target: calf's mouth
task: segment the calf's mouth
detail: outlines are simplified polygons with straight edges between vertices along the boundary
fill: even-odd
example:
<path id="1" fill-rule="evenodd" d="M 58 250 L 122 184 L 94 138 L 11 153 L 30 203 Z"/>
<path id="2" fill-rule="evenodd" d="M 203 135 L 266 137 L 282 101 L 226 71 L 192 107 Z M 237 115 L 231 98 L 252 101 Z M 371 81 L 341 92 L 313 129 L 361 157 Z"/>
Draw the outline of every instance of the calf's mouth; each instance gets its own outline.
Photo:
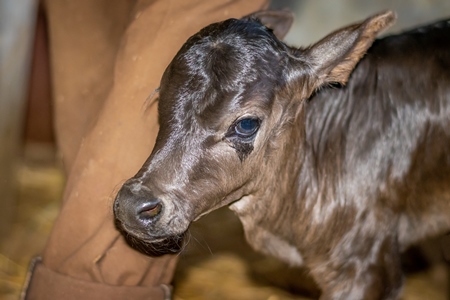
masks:
<path id="1" fill-rule="evenodd" d="M 127 226 L 121 222 L 116 218 L 116 226 L 121 233 L 124 237 L 126 241 L 132 248 L 137 250 L 147 255 L 154 256 L 161 256 L 167 254 L 175 254 L 180 252 L 184 249 L 185 243 L 185 238 L 187 231 L 180 234 L 165 236 L 158 237 L 150 236 L 146 234 L 140 229 L 135 230 L 131 228 L 127 228 Z"/>

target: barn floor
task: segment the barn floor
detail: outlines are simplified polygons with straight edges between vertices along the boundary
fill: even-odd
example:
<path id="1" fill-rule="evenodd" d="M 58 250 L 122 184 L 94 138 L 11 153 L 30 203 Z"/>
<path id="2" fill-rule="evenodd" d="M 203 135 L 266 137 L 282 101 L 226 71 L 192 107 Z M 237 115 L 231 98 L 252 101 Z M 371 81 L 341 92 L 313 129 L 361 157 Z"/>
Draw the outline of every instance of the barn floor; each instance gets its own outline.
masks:
<path id="1" fill-rule="evenodd" d="M 225 209 L 205 217 L 192 227 L 189 247 L 182 256 L 175 280 L 175 300 L 229 299 L 238 300 L 257 299 L 274 300 L 315 299 L 318 294 L 311 280 L 307 278 L 305 271 L 289 268 L 275 260 L 257 254 L 248 248 L 243 238 L 241 226 L 232 213 Z M 64 180 L 61 169 L 52 158 L 51 150 L 37 150 L 22 161 L 18 170 L 19 188 L 16 219 L 12 232 L 0 245 L 0 299 L 10 300 L 18 298 L 30 259 L 42 250 L 58 211 Z M 412 267 L 421 270 L 407 274 L 405 293 L 403 299 L 412 300 L 426 299 L 441 300 L 446 299 L 447 282 L 445 265 L 438 263 L 433 264 L 427 268 L 423 267 L 423 257 L 419 257 L 421 262 L 419 268 L 414 260 L 418 257 L 413 255 Z"/>

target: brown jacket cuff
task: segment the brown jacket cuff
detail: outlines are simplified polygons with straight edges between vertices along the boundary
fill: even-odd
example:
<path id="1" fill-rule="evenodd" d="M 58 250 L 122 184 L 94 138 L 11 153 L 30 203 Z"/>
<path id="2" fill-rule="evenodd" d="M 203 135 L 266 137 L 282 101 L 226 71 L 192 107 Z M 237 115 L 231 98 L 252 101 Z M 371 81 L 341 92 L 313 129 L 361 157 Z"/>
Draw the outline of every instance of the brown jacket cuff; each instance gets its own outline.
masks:
<path id="1" fill-rule="evenodd" d="M 82 280 L 67 276 L 53 271 L 45 266 L 39 257 L 32 261 L 21 298 L 23 300 L 76 300 L 80 299 L 93 300 L 112 300 L 131 299 L 136 300 L 145 299 L 166 300 L 171 299 L 171 287 L 164 285 L 146 287 L 144 286 L 116 286 Z"/>

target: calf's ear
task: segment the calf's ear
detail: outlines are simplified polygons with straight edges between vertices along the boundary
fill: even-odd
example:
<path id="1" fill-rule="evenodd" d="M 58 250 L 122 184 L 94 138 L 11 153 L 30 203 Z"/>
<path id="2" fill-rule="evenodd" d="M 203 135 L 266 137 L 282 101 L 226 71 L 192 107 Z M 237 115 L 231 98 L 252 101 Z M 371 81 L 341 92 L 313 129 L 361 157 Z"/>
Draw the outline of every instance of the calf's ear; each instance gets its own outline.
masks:
<path id="1" fill-rule="evenodd" d="M 260 20 L 262 24 L 269 28 L 273 30 L 273 32 L 278 39 L 282 40 L 286 35 L 290 29 L 292 25 L 294 19 L 294 15 L 291 11 L 285 10 L 264 10 L 256 12 L 251 14 L 244 17 L 245 18 L 256 18 Z"/>
<path id="2" fill-rule="evenodd" d="M 372 16 L 360 23 L 354 24 L 336 31 L 330 34 L 315 44 L 305 49 L 301 54 L 301 58 L 309 67 L 309 76 L 312 76 L 311 81 L 312 86 L 309 87 L 310 93 L 324 84 L 333 83 L 345 84 L 354 68 L 358 62 L 363 56 L 376 38 L 379 33 L 390 26 L 395 23 L 396 17 L 395 13 L 391 11 L 385 11 Z"/>

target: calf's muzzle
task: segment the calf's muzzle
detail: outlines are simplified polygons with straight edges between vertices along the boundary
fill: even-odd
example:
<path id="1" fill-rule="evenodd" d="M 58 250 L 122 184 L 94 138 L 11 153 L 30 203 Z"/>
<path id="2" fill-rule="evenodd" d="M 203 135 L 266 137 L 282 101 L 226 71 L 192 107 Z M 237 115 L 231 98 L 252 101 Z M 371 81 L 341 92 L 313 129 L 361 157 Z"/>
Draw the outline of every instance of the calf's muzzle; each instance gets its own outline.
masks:
<path id="1" fill-rule="evenodd" d="M 162 201 L 155 197 L 149 189 L 137 183 L 125 183 L 118 193 L 114 208 L 116 216 L 123 226 L 125 226 L 133 231 L 134 228 L 138 230 L 149 225 L 149 223 L 156 222 L 160 216 L 163 208 Z"/>
<path id="2" fill-rule="evenodd" d="M 142 252 L 152 256 L 157 256 L 169 253 L 178 253 L 184 246 L 183 239 L 187 228 L 180 226 L 180 231 L 168 230 L 167 222 L 174 222 L 174 219 L 169 216 L 168 210 L 163 200 L 156 196 L 154 192 L 138 180 L 130 179 L 120 189 L 116 197 L 114 205 L 114 212 L 117 228 L 123 233 L 126 240 L 132 247 Z"/>

